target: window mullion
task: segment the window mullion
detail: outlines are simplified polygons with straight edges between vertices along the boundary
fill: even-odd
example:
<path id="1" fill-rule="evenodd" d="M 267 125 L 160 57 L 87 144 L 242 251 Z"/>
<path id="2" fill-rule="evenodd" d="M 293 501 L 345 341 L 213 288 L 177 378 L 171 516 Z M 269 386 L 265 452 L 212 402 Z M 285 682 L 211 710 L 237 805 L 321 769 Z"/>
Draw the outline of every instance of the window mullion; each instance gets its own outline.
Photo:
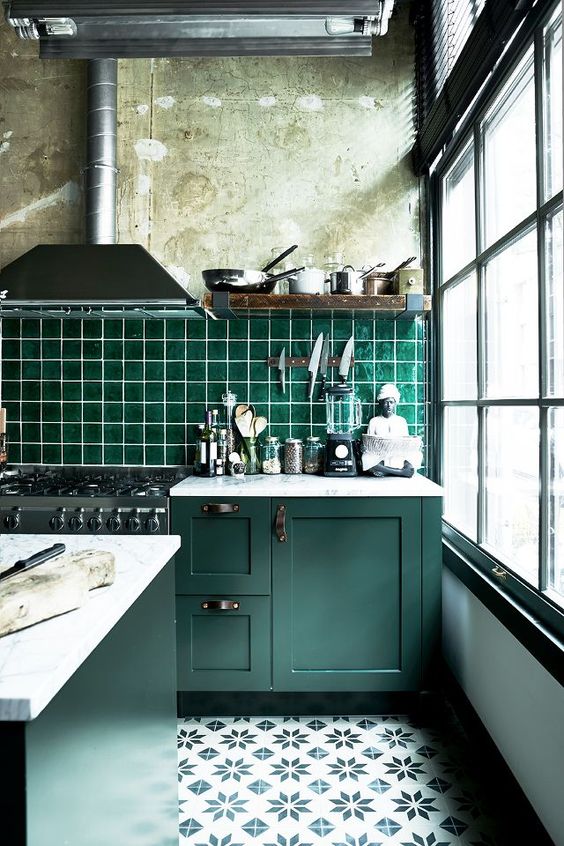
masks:
<path id="1" fill-rule="evenodd" d="M 477 399 L 484 397 L 485 374 L 485 311 L 484 266 L 482 262 L 477 259 L 476 264 L 477 308 L 476 312 L 477 384 Z M 484 238 L 484 184 L 481 125 L 478 120 L 474 126 L 475 221 L 476 257 L 480 256 L 483 248 Z M 478 442 L 477 446 L 478 472 L 477 535 L 477 543 L 482 544 L 485 532 L 485 420 L 486 410 L 477 406 L 478 428 Z"/>

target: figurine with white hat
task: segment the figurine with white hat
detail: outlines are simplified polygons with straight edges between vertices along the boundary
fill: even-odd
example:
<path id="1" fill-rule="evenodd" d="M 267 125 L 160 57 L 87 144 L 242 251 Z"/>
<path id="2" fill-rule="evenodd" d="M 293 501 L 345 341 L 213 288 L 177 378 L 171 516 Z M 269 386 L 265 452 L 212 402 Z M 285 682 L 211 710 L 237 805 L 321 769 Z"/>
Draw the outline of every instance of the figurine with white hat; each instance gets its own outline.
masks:
<path id="1" fill-rule="evenodd" d="M 383 385 L 377 396 L 377 400 L 380 411 L 380 416 L 372 417 L 369 422 L 367 434 L 382 437 L 405 437 L 409 435 L 408 425 L 405 418 L 396 414 L 396 408 L 400 398 L 400 394 L 397 388 L 394 384 L 388 383 Z"/>

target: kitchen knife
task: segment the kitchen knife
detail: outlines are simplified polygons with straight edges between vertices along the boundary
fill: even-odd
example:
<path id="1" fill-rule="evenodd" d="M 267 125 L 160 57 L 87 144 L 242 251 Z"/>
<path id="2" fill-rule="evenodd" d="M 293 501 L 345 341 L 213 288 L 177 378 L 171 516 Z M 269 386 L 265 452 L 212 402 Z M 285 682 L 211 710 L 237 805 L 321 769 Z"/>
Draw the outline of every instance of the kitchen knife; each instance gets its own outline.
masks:
<path id="1" fill-rule="evenodd" d="M 341 380 L 341 384 L 345 384 L 347 380 L 354 351 L 354 339 L 352 335 L 346 343 L 341 359 L 341 362 L 339 368 L 339 373 Z"/>
<path id="2" fill-rule="evenodd" d="M 326 336 L 324 340 L 321 355 L 319 371 L 321 378 L 321 388 L 319 396 L 320 401 L 324 400 L 325 396 L 325 386 L 327 377 L 329 350 L 329 336 Z"/>
<path id="3" fill-rule="evenodd" d="M 62 554 L 66 548 L 64 543 L 57 543 L 50 547 L 45 549 L 25 559 L 19 560 L 10 568 L 0 573 L 0 580 L 5 579 L 31 569 L 48 560 Z"/>
<path id="4" fill-rule="evenodd" d="M 280 372 L 280 383 L 283 395 L 285 392 L 285 371 L 286 365 L 285 346 L 281 352 L 278 364 L 278 368 Z"/>
<path id="5" fill-rule="evenodd" d="M 319 366 L 323 342 L 323 333 L 320 333 L 316 340 L 311 354 L 308 369 L 310 373 L 308 393 L 308 398 L 312 398 L 314 386 Z"/>

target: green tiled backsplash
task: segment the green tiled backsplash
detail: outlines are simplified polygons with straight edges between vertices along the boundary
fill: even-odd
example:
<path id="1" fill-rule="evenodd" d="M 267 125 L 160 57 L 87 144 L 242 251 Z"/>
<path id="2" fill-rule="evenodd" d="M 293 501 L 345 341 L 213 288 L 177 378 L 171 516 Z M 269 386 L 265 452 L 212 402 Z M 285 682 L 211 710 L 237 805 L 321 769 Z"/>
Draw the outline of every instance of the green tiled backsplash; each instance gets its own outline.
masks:
<path id="1" fill-rule="evenodd" d="M 375 397 L 383 382 L 396 382 L 402 395 L 398 410 L 409 422 L 410 433 L 426 437 L 424 322 L 365 319 L 258 319 L 229 321 L 2 319 L 2 404 L 7 410 L 10 461 L 16 463 L 173 465 L 191 463 L 196 425 L 203 420 L 205 408 L 221 408 L 221 397 L 227 383 L 240 402 L 250 401 L 269 421 L 269 432 L 282 438 L 326 433 L 324 403 L 307 400 L 307 368 L 288 368 L 285 395 L 281 392 L 278 369 L 267 367 L 267 356 L 278 356 L 285 345 L 287 356 L 308 355 L 319 332 L 329 332 L 332 339 L 331 355 L 340 355 L 348 337 L 355 331 L 355 363 L 352 379 L 362 403 L 364 424 L 374 413 Z M 319 382 L 313 396 L 318 396 Z"/>

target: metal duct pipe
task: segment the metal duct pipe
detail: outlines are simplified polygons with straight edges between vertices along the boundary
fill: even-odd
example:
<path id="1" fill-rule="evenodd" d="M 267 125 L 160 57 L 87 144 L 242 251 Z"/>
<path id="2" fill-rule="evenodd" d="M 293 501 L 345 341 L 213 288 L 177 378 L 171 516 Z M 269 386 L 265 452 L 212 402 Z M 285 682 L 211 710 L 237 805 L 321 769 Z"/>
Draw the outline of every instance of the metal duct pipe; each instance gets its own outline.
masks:
<path id="1" fill-rule="evenodd" d="M 117 59 L 94 59 L 88 61 L 87 72 L 87 163 L 84 171 L 86 184 L 85 203 L 86 224 L 85 229 L 86 244 L 115 244 L 117 240 L 116 233 L 117 136 Z"/>

